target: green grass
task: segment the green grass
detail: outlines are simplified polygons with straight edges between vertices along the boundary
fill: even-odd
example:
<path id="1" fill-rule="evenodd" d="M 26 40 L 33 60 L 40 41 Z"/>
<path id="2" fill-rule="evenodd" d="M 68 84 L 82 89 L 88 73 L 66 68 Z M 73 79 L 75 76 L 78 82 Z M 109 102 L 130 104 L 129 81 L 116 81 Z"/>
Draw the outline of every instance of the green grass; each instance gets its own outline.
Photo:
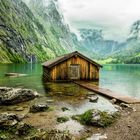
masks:
<path id="1" fill-rule="evenodd" d="M 117 121 L 116 120 L 119 116 L 119 114 L 115 113 L 111 115 L 104 111 L 102 112 L 103 111 L 93 110 L 89 110 L 84 113 L 80 115 L 72 116 L 72 119 L 77 120 L 82 124 L 87 125 L 97 126 L 101 127 L 105 127 L 110 126 L 113 122 Z M 100 116 L 100 119 L 98 120 L 94 120 L 93 114 L 96 113 Z"/>
<path id="2" fill-rule="evenodd" d="M 69 118 L 65 116 L 66 117 L 59 117 L 57 118 L 57 122 L 62 123 L 69 121 Z"/>

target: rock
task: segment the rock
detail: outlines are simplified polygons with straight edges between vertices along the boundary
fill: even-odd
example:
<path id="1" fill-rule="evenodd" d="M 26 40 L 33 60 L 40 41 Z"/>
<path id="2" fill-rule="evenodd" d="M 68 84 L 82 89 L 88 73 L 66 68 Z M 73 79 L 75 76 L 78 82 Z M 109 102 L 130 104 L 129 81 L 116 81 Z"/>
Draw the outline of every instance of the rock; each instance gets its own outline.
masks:
<path id="1" fill-rule="evenodd" d="M 114 98 L 113 99 L 109 101 L 113 104 L 114 104 L 118 101 Z"/>
<path id="2" fill-rule="evenodd" d="M 89 101 L 92 102 L 97 102 L 98 98 L 99 97 L 95 95 L 95 96 L 88 97 Z"/>
<path id="3" fill-rule="evenodd" d="M 12 113 L 1 113 L 0 116 L 0 129 L 2 127 L 3 128 L 16 125 L 20 120 L 20 119 L 16 114 Z"/>
<path id="4" fill-rule="evenodd" d="M 65 96 L 74 96 L 74 93 L 66 93 Z"/>
<path id="5" fill-rule="evenodd" d="M 97 95 L 93 92 L 88 92 L 89 97 L 90 96 L 93 95 Z"/>
<path id="6" fill-rule="evenodd" d="M 107 135 L 105 134 L 102 135 L 101 133 L 96 133 L 98 134 L 94 134 L 89 138 L 86 139 L 89 140 L 101 140 L 104 139 L 102 140 L 107 139 Z"/>
<path id="7" fill-rule="evenodd" d="M 131 125 L 127 125 L 127 127 L 131 128 Z"/>
<path id="8" fill-rule="evenodd" d="M 98 125 L 96 126 L 101 125 L 102 127 L 103 123 L 102 125 L 100 121 L 101 121 L 101 119 L 100 112 L 98 111 L 94 111 L 93 113 L 92 111 L 92 115 L 91 124 L 94 125 Z"/>
<path id="9" fill-rule="evenodd" d="M 9 87 L 0 87 L 0 94 L 4 94 L 9 91 L 13 89 Z"/>
<path id="10" fill-rule="evenodd" d="M 80 97 L 80 100 L 84 100 L 86 98 L 84 97 Z"/>
<path id="11" fill-rule="evenodd" d="M 63 112 L 64 111 L 70 110 L 66 107 L 63 107 L 61 108 Z"/>
<path id="12" fill-rule="evenodd" d="M 19 107 L 14 110 L 18 111 L 23 111 L 25 109 L 23 107 Z"/>
<path id="13" fill-rule="evenodd" d="M 32 128 L 33 127 L 25 123 L 21 122 L 19 124 L 18 122 L 17 129 L 17 134 L 20 135 L 27 135 Z"/>
<path id="14" fill-rule="evenodd" d="M 0 87 L 0 104 L 7 105 L 15 104 L 18 103 L 34 99 L 34 98 L 38 97 L 38 96 L 37 92 L 34 91 L 30 89 L 13 88 L 1 87 Z"/>
<path id="15" fill-rule="evenodd" d="M 75 140 L 75 138 L 73 136 L 72 137 L 68 131 L 64 131 L 54 130 L 50 130 L 52 131 L 48 132 L 48 139 L 55 140 Z"/>
<path id="16" fill-rule="evenodd" d="M 58 140 L 71 140 L 73 139 L 71 135 L 70 135 L 68 131 L 50 130 L 51 131 L 46 130 L 48 131 L 42 129 L 38 129 L 30 125 L 23 122 L 20 122 L 17 115 L 16 114 L 8 113 L 4 113 L 0 114 L 0 139 L 2 140 L 6 139 L 4 140 L 18 139 L 35 140 L 45 140 L 49 139 Z"/>
<path id="17" fill-rule="evenodd" d="M 22 107 L 24 108 L 28 108 L 30 106 L 26 105 L 24 106 Z"/>
<path id="18" fill-rule="evenodd" d="M 28 136 L 28 140 L 75 140 L 75 138 L 67 131 L 53 130 L 49 130 L 51 131 L 39 131 L 37 132 L 33 135 L 29 137 Z"/>
<path id="19" fill-rule="evenodd" d="M 136 112 L 136 110 L 133 106 L 132 110 L 135 112 Z"/>
<path id="20" fill-rule="evenodd" d="M 118 105 L 114 104 L 114 107 L 119 111 L 123 110 L 122 109 L 122 107 Z"/>
<path id="21" fill-rule="evenodd" d="M 118 117 L 118 114 L 110 114 L 104 111 L 94 110 L 89 110 L 84 113 L 80 115 L 75 115 L 78 117 L 73 116 L 75 117 L 72 117 L 72 119 L 75 119 L 79 121 L 83 124 L 95 126 L 102 127 L 106 127 L 113 123 Z"/>
<path id="22" fill-rule="evenodd" d="M 49 109 L 49 106 L 46 104 L 34 104 L 36 105 L 32 105 L 30 108 L 30 112 L 34 113 L 39 112 L 43 112 Z"/>
<path id="23" fill-rule="evenodd" d="M 69 118 L 65 116 L 66 117 L 59 117 L 57 118 L 57 122 L 60 122 L 61 123 L 69 121 Z"/>
<path id="24" fill-rule="evenodd" d="M 14 77 L 26 76 L 27 74 L 15 73 L 6 73 L 5 76 Z"/>
<path id="25" fill-rule="evenodd" d="M 131 106 L 125 103 L 121 103 L 120 106 L 126 108 L 131 108 Z"/>
<path id="26" fill-rule="evenodd" d="M 46 100 L 47 103 L 53 103 L 55 101 L 53 100 Z"/>

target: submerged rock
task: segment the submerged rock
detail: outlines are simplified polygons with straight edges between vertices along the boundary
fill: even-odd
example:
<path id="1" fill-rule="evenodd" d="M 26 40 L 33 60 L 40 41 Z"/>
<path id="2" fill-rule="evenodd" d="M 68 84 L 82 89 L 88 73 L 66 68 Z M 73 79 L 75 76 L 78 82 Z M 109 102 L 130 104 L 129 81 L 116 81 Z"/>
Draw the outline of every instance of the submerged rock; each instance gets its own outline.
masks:
<path id="1" fill-rule="evenodd" d="M 63 112 L 68 110 L 70 109 L 66 107 L 62 107 L 61 109 Z"/>
<path id="2" fill-rule="evenodd" d="M 0 128 L 3 128 L 16 125 L 20 120 L 20 119 L 16 114 L 12 113 L 1 113 L 0 116 Z"/>
<path id="3" fill-rule="evenodd" d="M 114 104 L 118 101 L 114 98 L 109 101 L 113 104 Z"/>
<path id="4" fill-rule="evenodd" d="M 95 95 L 87 98 L 90 100 L 88 101 L 93 102 L 97 102 L 98 98 L 99 97 Z"/>
<path id="5" fill-rule="evenodd" d="M 125 103 L 121 103 L 120 106 L 126 108 L 131 108 L 131 106 L 130 105 Z"/>
<path id="6" fill-rule="evenodd" d="M 49 109 L 49 106 L 46 104 L 34 104 L 36 105 L 32 105 L 30 108 L 30 112 L 34 113 L 39 112 L 43 112 Z"/>
<path id="7" fill-rule="evenodd" d="M 25 109 L 23 107 L 19 107 L 14 110 L 16 111 L 23 111 Z"/>
<path id="8" fill-rule="evenodd" d="M 96 133 L 98 134 L 94 134 L 89 138 L 86 139 L 89 140 L 99 140 L 104 139 L 102 140 L 107 139 L 107 135 L 105 134 L 102 135 L 101 133 Z"/>
<path id="9" fill-rule="evenodd" d="M 20 122 L 19 124 L 18 122 L 17 129 L 17 134 L 21 136 L 22 135 L 27 135 L 29 132 L 33 127 L 32 126 L 22 122 Z"/>
<path id="10" fill-rule="evenodd" d="M 53 103 L 55 101 L 53 100 L 49 99 L 51 100 L 46 100 L 47 103 Z"/>
<path id="11" fill-rule="evenodd" d="M 126 109 L 129 113 L 129 111 L 134 111 L 135 113 L 136 109 L 128 104 L 124 103 L 120 103 L 120 107 L 121 105 L 122 109 Z"/>
<path id="12" fill-rule="evenodd" d="M 5 76 L 13 77 L 17 77 L 26 76 L 27 74 L 15 73 L 6 73 Z"/>
<path id="13" fill-rule="evenodd" d="M 88 94 L 89 96 L 94 95 L 96 95 L 96 93 L 92 92 L 88 92 Z"/>
<path id="14" fill-rule="evenodd" d="M 114 104 L 114 106 L 118 111 L 122 111 L 122 107 L 118 105 Z"/>
<path id="15" fill-rule="evenodd" d="M 37 92 L 34 91 L 30 89 L 13 88 L 2 87 L 0 87 L 0 104 L 7 105 L 15 104 L 18 103 L 34 99 L 35 98 L 38 96 Z"/>

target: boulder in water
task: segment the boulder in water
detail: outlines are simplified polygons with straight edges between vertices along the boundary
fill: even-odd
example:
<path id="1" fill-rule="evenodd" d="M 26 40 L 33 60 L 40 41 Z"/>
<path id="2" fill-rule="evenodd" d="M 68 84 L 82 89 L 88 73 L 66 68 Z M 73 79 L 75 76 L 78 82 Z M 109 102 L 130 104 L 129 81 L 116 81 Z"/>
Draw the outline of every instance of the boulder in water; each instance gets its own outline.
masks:
<path id="1" fill-rule="evenodd" d="M 30 108 L 30 112 L 34 113 L 39 112 L 43 112 L 49 109 L 49 106 L 46 104 L 34 104 L 36 105 L 32 105 Z"/>
<path id="2" fill-rule="evenodd" d="M 0 104 L 5 105 L 9 105 L 18 103 L 34 99 L 35 98 L 38 96 L 38 93 L 30 89 L 13 88 L 1 87 L 0 87 Z"/>

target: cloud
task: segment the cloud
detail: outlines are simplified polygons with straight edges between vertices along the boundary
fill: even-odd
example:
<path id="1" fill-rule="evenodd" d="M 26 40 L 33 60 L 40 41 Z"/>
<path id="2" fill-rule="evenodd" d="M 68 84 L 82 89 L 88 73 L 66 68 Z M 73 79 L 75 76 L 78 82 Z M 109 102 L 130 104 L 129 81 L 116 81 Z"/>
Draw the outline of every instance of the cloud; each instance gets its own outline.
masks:
<path id="1" fill-rule="evenodd" d="M 124 40 L 127 36 L 129 32 L 130 27 L 136 20 L 140 19 L 140 10 L 139 6 L 140 4 L 140 0 L 58 0 L 61 8 L 63 12 L 64 16 L 74 28 L 78 29 L 79 28 L 96 28 L 103 29 L 105 37 L 109 39 Z"/>

